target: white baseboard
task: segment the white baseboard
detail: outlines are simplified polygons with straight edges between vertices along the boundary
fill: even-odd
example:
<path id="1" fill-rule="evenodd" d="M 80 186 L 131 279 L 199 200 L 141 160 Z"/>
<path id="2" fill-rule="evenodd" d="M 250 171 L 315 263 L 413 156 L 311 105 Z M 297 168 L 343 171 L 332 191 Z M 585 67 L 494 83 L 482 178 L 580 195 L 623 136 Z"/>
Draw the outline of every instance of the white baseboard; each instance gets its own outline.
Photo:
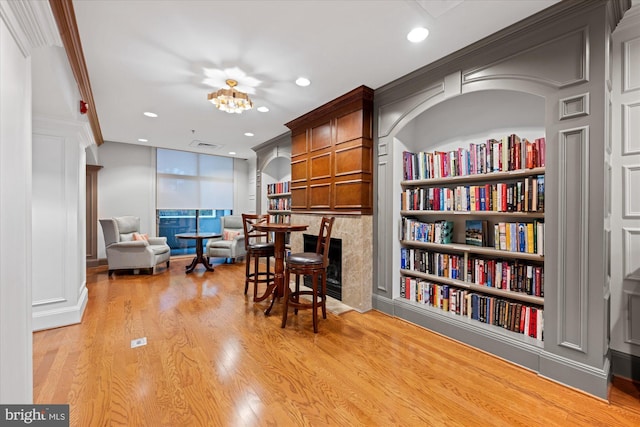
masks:
<path id="1" fill-rule="evenodd" d="M 79 323 L 81 322 L 88 299 L 88 290 L 84 285 L 80 293 L 77 304 L 58 308 L 54 307 L 48 310 L 33 312 L 32 317 L 32 330 L 37 331 L 65 326 Z"/>

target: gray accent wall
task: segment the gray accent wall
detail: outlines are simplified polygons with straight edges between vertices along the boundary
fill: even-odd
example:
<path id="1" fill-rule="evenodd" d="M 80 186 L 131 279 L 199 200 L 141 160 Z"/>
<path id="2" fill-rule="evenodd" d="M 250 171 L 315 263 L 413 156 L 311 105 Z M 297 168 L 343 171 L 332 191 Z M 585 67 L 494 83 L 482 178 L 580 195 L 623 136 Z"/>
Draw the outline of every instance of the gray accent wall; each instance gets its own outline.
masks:
<path id="1" fill-rule="evenodd" d="M 609 266 L 611 253 L 607 246 L 610 218 L 606 209 L 611 180 L 607 178 L 611 163 L 606 151 L 610 143 L 609 123 L 611 104 L 611 34 L 629 6 L 629 1 L 565 1 L 377 90 L 374 104 L 377 163 L 375 228 L 376 232 L 373 307 L 492 353 L 533 370 L 543 376 L 602 398 L 607 398 L 610 370 L 609 339 L 610 309 Z M 540 109 L 530 112 L 540 118 L 539 125 L 546 138 L 545 202 L 545 263 L 544 343 L 514 337 L 476 322 L 408 304 L 399 298 L 399 211 L 402 171 L 401 151 L 431 151 L 452 142 L 444 140 L 442 129 L 432 133 L 422 124 L 431 113 L 449 109 L 450 121 L 441 120 L 439 125 L 454 134 L 469 116 L 461 113 L 460 100 L 469 99 L 478 111 L 491 110 L 493 103 L 478 104 L 478 94 L 488 94 L 486 99 L 504 95 L 503 102 L 515 109 L 537 108 L 515 101 L 514 92 L 541 98 Z M 488 137 L 490 132 L 504 129 L 503 117 L 489 117 L 486 128 L 468 131 L 467 139 Z M 513 130 L 517 133 L 523 126 L 517 123 Z"/>

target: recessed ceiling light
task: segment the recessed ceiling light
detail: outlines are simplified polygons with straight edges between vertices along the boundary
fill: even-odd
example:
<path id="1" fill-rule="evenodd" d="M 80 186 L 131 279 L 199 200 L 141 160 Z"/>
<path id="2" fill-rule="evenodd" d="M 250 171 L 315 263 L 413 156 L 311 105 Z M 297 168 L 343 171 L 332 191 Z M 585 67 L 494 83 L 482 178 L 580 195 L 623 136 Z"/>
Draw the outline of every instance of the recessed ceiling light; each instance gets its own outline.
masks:
<path id="1" fill-rule="evenodd" d="M 236 152 L 232 151 L 228 153 L 230 154 L 228 155 L 236 155 Z"/>
<path id="2" fill-rule="evenodd" d="M 243 134 L 246 135 L 244 136 L 250 137 L 254 136 L 254 134 L 250 132 L 247 132 Z"/>
<path id="3" fill-rule="evenodd" d="M 268 112 L 269 110 L 269 108 L 265 106 L 261 106 L 257 108 L 257 111 L 262 112 Z"/>
<path id="4" fill-rule="evenodd" d="M 429 34 L 429 33 L 428 29 L 422 27 L 418 27 L 413 29 L 408 33 L 407 38 L 410 42 L 417 43 L 425 40 Z"/>
<path id="5" fill-rule="evenodd" d="M 137 140 L 140 142 L 148 142 L 148 139 L 140 138 Z"/>
<path id="6" fill-rule="evenodd" d="M 310 80 L 304 77 L 299 77 L 295 82 L 297 85 L 303 87 L 308 86 L 311 84 Z"/>
<path id="7" fill-rule="evenodd" d="M 144 112 L 143 114 L 148 117 L 150 117 L 155 118 L 159 116 L 155 113 L 151 112 Z"/>

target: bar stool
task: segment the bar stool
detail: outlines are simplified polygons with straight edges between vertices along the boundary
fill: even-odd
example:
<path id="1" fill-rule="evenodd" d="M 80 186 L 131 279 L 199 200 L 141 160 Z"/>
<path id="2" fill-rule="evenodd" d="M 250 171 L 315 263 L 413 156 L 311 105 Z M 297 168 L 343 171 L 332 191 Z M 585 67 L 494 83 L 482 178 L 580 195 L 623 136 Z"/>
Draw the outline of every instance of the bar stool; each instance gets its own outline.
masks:
<path id="1" fill-rule="evenodd" d="M 264 283 L 268 286 L 274 282 L 275 274 L 270 269 L 270 258 L 274 256 L 274 243 L 269 241 L 269 236 L 267 232 L 261 232 L 253 228 L 253 225 L 262 223 L 269 224 L 269 215 L 265 214 L 261 215 L 251 214 L 242 214 L 242 219 L 245 238 L 246 262 L 246 269 L 244 294 L 247 294 L 249 282 L 253 282 L 254 288 L 253 302 L 259 302 L 270 296 L 266 294 L 259 297 L 257 296 L 258 284 Z M 259 271 L 259 263 L 261 258 L 266 258 L 266 271 Z M 253 270 L 252 272 L 250 266 L 253 262 Z"/>
<path id="2" fill-rule="evenodd" d="M 317 308 L 321 307 L 323 319 L 326 319 L 326 275 L 331 232 L 335 218 L 323 217 L 321 223 L 315 252 L 307 252 L 291 254 L 286 262 L 283 317 L 281 327 L 286 327 L 289 306 L 294 307 L 294 313 L 297 314 L 299 309 L 311 309 L 313 313 L 313 327 L 314 333 L 318 332 Z M 312 276 L 312 291 L 300 290 L 300 276 Z M 289 283 L 291 274 L 295 274 L 295 292 L 290 290 Z M 311 296 L 310 301 L 300 299 L 301 296 Z"/>

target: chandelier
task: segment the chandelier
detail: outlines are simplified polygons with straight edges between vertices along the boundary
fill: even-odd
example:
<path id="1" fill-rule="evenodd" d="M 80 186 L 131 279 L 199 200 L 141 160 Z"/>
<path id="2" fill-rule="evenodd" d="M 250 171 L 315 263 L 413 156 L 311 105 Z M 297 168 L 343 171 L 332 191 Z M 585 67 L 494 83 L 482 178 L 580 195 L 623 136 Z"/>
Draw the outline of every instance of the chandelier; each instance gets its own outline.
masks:
<path id="1" fill-rule="evenodd" d="M 223 88 L 208 94 L 208 100 L 219 109 L 228 113 L 241 113 L 245 110 L 252 109 L 253 105 L 247 94 L 239 91 L 234 87 L 237 86 L 237 81 L 230 79 L 225 81 L 229 88 Z"/>

